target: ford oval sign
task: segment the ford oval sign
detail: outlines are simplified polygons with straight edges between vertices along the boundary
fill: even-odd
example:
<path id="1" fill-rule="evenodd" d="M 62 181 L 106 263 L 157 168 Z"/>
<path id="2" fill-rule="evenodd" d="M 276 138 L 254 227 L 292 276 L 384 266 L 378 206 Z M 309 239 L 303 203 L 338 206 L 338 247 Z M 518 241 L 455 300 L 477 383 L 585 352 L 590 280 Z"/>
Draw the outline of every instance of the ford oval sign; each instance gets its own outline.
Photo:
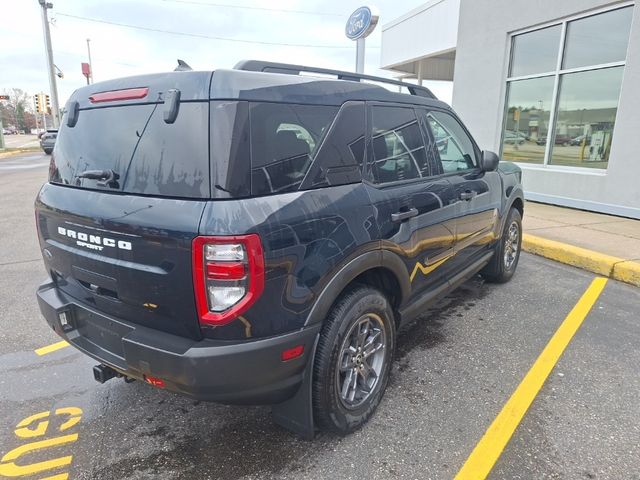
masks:
<path id="1" fill-rule="evenodd" d="M 375 28 L 377 24 L 379 16 L 369 7 L 363 6 L 355 10 L 350 16 L 347 21 L 345 29 L 346 37 L 352 40 L 356 40 L 368 36 Z"/>

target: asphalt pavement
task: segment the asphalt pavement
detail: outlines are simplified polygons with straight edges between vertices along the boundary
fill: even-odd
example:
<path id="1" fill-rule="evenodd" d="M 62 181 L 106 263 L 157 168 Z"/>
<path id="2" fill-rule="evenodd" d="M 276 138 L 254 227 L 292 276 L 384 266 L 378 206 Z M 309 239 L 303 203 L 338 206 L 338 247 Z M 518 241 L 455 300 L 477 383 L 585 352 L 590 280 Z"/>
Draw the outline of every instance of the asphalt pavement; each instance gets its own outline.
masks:
<path id="1" fill-rule="evenodd" d="M 46 180 L 48 156 L 33 153 L 0 160 L 0 458 L 0 476 L 10 474 L 18 478 L 90 479 L 377 479 L 450 479 L 455 475 L 595 275 L 524 253 L 514 279 L 505 285 L 489 285 L 476 276 L 400 332 L 390 385 L 378 411 L 364 428 L 345 438 L 321 433 L 313 442 L 303 441 L 271 422 L 269 407 L 237 407 L 196 402 L 137 382 L 111 381 L 101 385 L 93 381 L 91 369 L 96 362 L 68 346 L 40 356 L 34 350 L 60 341 L 40 316 L 35 298 L 35 287 L 45 278 L 34 226 L 33 201 L 40 185 Z M 501 479 L 640 479 L 640 380 L 637 369 L 640 364 L 640 289 L 610 280 L 546 382 L 488 478 Z"/>

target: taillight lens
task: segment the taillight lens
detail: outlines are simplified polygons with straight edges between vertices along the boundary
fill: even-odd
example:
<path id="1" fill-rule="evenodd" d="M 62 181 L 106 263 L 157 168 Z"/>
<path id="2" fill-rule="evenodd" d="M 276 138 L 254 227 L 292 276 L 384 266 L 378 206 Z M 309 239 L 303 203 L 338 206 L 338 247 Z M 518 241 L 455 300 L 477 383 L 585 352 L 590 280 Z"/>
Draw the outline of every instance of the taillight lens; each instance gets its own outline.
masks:
<path id="1" fill-rule="evenodd" d="M 198 236 L 193 241 L 193 278 L 197 309 L 201 324 L 215 326 L 223 325 L 230 322 L 246 311 L 260 296 L 264 288 L 264 256 L 259 236 L 255 234 L 237 236 Z"/>

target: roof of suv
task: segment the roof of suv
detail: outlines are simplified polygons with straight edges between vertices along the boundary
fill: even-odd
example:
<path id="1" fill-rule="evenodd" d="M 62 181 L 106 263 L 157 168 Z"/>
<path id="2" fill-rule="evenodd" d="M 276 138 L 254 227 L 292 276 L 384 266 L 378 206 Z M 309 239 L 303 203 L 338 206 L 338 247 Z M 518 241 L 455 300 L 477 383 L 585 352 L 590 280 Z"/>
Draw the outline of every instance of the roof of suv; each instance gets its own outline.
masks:
<path id="1" fill-rule="evenodd" d="M 442 102 L 433 98 L 394 92 L 376 84 L 312 76 L 295 75 L 291 74 L 219 69 L 214 72 L 211 88 L 211 99 L 230 99 L 327 105 L 340 105 L 348 100 L 379 101 L 392 102 L 433 106 L 447 106 Z"/>
<path id="2" fill-rule="evenodd" d="M 434 106 L 448 107 L 445 103 L 438 100 L 426 88 L 393 80 L 345 72 L 293 65 L 253 61 L 240 62 L 234 69 L 218 69 L 214 71 L 179 71 L 142 75 L 110 80 L 83 87 L 75 91 L 70 100 L 78 101 L 80 109 L 97 106 L 90 101 L 90 96 L 96 93 L 144 87 L 148 88 L 148 94 L 144 100 L 126 102 L 126 104 L 145 103 L 162 101 L 162 93 L 170 89 L 180 89 L 182 100 L 240 100 L 327 105 L 340 105 L 349 100 L 378 101 Z M 393 92 L 375 83 L 388 84 L 407 87 L 413 94 Z M 300 75 L 301 69 L 316 76 Z M 328 78 L 327 74 L 333 74 L 336 78 Z"/>

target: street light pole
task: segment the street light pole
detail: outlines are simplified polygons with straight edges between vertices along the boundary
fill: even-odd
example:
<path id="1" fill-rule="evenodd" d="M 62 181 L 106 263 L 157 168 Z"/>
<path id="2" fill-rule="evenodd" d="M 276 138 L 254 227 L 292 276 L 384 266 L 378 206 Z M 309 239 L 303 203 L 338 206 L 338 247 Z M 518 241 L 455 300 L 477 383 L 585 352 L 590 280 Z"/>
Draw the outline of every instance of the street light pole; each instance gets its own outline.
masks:
<path id="1" fill-rule="evenodd" d="M 43 33 L 44 35 L 47 59 L 47 63 L 49 74 L 49 79 L 51 94 L 52 118 L 53 118 L 54 128 L 58 128 L 59 124 L 59 106 L 55 71 L 54 70 L 54 65 L 48 18 L 47 13 L 47 9 L 53 8 L 53 3 L 47 3 L 46 0 L 38 0 L 42 10 Z"/>
<path id="2" fill-rule="evenodd" d="M 88 38 L 86 39 L 87 45 L 88 56 L 89 70 L 89 75 L 88 80 L 87 78 L 88 83 L 93 83 L 93 72 L 91 56 L 90 45 L 90 39 Z"/>

